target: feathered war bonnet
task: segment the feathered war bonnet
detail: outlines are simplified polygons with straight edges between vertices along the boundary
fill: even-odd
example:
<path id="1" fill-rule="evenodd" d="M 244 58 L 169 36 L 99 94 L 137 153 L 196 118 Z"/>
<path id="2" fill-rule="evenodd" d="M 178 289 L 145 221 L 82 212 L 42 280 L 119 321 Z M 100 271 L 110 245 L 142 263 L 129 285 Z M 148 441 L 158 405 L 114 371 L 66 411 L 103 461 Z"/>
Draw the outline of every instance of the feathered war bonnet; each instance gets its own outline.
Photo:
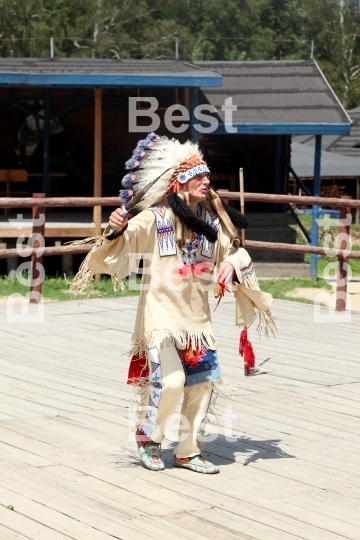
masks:
<path id="1" fill-rule="evenodd" d="M 119 194 L 121 199 L 126 203 L 135 203 L 136 209 L 141 210 L 166 201 L 177 216 L 184 224 L 196 233 L 204 234 L 213 243 L 217 238 L 217 233 L 206 223 L 195 216 L 179 195 L 190 179 L 202 173 L 210 172 L 198 145 L 189 141 L 182 144 L 177 140 L 151 133 L 145 139 L 139 141 L 130 159 L 126 162 L 125 166 L 129 171 L 122 180 L 122 189 Z M 247 228 L 247 223 L 244 217 L 233 208 L 223 204 L 214 190 L 210 189 L 208 199 L 233 238 L 239 238 L 238 228 Z"/>

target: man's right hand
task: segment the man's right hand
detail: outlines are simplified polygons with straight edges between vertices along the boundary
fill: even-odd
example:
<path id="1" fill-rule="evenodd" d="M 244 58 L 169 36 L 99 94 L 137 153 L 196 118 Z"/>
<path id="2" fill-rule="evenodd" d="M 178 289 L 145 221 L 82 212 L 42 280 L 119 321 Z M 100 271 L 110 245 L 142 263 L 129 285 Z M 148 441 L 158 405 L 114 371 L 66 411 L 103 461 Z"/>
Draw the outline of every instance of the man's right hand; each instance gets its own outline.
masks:
<path id="1" fill-rule="evenodd" d="M 113 212 L 111 214 L 109 220 L 109 224 L 111 228 L 115 229 L 114 233 L 114 236 L 121 233 L 127 227 L 128 221 L 128 216 L 124 217 L 123 216 L 123 209 L 119 208 L 118 208 Z"/>

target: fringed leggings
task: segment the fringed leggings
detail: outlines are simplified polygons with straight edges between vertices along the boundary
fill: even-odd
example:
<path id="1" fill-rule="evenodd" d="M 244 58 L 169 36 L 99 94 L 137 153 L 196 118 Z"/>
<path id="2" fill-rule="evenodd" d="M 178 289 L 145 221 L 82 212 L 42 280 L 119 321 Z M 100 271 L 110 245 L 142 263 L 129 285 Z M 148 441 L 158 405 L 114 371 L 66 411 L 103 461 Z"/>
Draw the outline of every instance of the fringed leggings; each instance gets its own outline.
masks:
<path id="1" fill-rule="evenodd" d="M 173 414 L 183 392 L 184 396 L 181 413 L 178 443 L 173 453 L 179 458 L 190 457 L 200 454 L 199 436 L 202 433 L 214 394 L 214 380 L 209 380 L 186 386 L 186 376 L 181 358 L 172 340 L 167 338 L 163 343 L 160 349 L 154 348 L 149 349 L 150 377 L 150 383 L 143 397 L 143 405 L 140 412 L 140 429 L 152 440 L 159 443 L 163 441 L 165 429 Z"/>

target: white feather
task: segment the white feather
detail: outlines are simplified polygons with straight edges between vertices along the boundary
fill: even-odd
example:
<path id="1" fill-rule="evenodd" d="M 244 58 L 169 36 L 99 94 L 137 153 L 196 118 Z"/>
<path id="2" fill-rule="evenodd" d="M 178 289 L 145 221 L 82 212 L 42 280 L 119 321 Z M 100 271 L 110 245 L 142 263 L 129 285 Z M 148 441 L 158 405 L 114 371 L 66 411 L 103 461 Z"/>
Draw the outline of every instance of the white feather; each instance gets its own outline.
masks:
<path id="1" fill-rule="evenodd" d="M 161 176 L 149 190 L 147 191 L 142 200 L 137 206 L 141 208 L 152 206 L 162 201 L 170 182 L 174 172 L 183 162 L 191 157 L 196 156 L 202 158 L 202 154 L 197 144 L 187 141 L 182 145 L 177 139 L 158 141 L 156 146 L 140 163 L 140 167 L 145 173 L 142 178 L 134 190 L 135 194 L 156 178 Z"/>

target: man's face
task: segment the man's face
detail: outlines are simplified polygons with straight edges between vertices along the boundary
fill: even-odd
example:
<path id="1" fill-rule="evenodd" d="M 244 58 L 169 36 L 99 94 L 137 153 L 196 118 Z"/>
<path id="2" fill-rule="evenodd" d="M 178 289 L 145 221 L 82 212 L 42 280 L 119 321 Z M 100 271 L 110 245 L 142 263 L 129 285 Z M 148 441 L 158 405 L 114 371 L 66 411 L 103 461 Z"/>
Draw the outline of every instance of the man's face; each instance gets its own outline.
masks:
<path id="1" fill-rule="evenodd" d="M 203 173 L 196 176 L 187 182 L 187 191 L 189 196 L 200 201 L 205 200 L 209 191 L 210 185 L 209 173 Z"/>

